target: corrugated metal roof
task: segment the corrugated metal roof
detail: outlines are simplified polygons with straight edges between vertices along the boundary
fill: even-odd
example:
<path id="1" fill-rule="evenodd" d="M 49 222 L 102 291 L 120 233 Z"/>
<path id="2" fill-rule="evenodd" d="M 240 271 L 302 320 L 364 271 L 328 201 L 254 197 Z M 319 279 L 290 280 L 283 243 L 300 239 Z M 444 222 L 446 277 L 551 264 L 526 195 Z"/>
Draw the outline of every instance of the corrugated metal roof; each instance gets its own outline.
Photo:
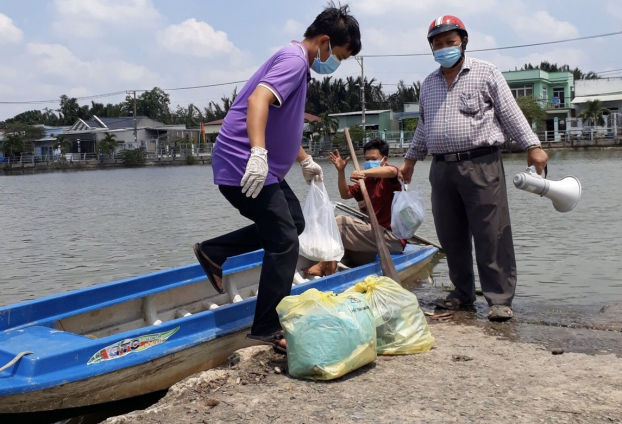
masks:
<path id="1" fill-rule="evenodd" d="M 612 101 L 622 101 L 622 93 L 616 93 L 618 94 L 595 95 L 578 96 L 573 99 L 571 103 L 576 104 L 586 103 L 587 101 L 600 100 L 601 102 Z"/>

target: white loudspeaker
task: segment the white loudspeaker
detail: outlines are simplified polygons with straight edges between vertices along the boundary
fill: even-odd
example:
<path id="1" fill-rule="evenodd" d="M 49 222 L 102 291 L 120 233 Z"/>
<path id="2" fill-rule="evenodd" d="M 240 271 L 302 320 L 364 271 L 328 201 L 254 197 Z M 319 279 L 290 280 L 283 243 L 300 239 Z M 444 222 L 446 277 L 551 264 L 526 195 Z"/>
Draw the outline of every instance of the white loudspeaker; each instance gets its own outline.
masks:
<path id="1" fill-rule="evenodd" d="M 554 208 L 560 212 L 568 212 L 575 208 L 581 196 L 581 185 L 578 179 L 573 176 L 567 176 L 558 181 L 546 180 L 535 172 L 535 167 L 531 166 L 524 172 L 519 173 L 514 177 L 513 182 L 516 188 L 530 192 L 550 199 L 553 203 Z"/>

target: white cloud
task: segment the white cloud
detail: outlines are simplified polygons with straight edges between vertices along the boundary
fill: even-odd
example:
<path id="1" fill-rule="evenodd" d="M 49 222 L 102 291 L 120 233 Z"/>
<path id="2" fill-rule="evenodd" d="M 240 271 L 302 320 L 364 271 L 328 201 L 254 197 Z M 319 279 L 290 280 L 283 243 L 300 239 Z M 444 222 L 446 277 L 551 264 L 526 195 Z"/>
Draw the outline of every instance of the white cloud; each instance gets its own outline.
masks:
<path id="1" fill-rule="evenodd" d="M 298 37 L 302 38 L 303 35 L 305 31 L 305 27 L 300 22 L 290 19 L 288 20 L 287 20 L 284 27 L 284 31 L 285 33 L 294 35 Z"/>
<path id="2" fill-rule="evenodd" d="M 361 11 L 364 13 L 372 15 L 382 15 L 405 16 L 411 19 L 416 18 L 408 14 L 415 12 L 419 13 L 426 12 L 432 14 L 425 19 L 431 21 L 436 17 L 433 13 L 442 14 L 452 14 L 458 16 L 465 14 L 478 13 L 489 10 L 495 6 L 497 2 L 496 0 L 481 0 L 474 2 L 470 2 L 462 0 L 438 0 L 434 2 L 424 1 L 402 0 L 359 0 L 354 4 L 356 12 Z"/>
<path id="3" fill-rule="evenodd" d="M 201 57 L 209 57 L 221 53 L 233 53 L 238 51 L 230 40 L 225 32 L 216 30 L 208 24 L 204 22 L 200 22 L 193 18 L 191 18 L 178 25 L 172 25 L 157 34 L 157 41 L 160 46 L 170 51 L 185 55 L 191 55 Z"/>
<path id="4" fill-rule="evenodd" d="M 523 15 L 519 15 L 509 19 L 510 26 L 519 34 L 526 38 L 532 38 L 534 35 L 547 37 L 549 39 L 560 39 L 577 37 L 579 33 L 578 29 L 571 23 L 557 20 L 547 12 L 542 10 L 535 12 L 532 16 Z"/>
<path id="5" fill-rule="evenodd" d="M 471 50 L 486 49 L 494 48 L 499 47 L 494 36 L 486 34 L 475 31 L 469 31 L 469 39 L 468 44 L 467 51 Z"/>
<path id="6" fill-rule="evenodd" d="M 477 53 L 476 57 L 492 62 L 502 71 L 511 71 L 518 70 L 526 64 L 539 65 L 542 61 L 546 61 L 560 65 L 569 64 L 572 68 L 576 67 L 580 67 L 587 61 L 587 57 L 584 51 L 580 49 L 564 48 L 542 51 L 521 56 L 512 56 L 498 52 L 481 53 Z"/>
<path id="7" fill-rule="evenodd" d="M 622 20 L 622 5 L 619 1 L 607 1 L 605 4 L 605 9 L 609 16 L 611 16 L 617 19 L 618 20 Z"/>
<path id="8" fill-rule="evenodd" d="M 143 83 L 147 81 L 154 81 L 158 79 L 156 75 L 143 66 L 134 64 L 121 60 L 110 59 L 85 61 L 77 57 L 65 46 L 58 44 L 28 43 L 27 48 L 28 53 L 35 57 L 37 68 L 41 73 L 56 77 L 62 80 L 71 81 L 100 81 L 104 86 L 113 83 Z"/>
<path id="9" fill-rule="evenodd" d="M 54 30 L 59 34 L 68 36 L 75 35 L 85 38 L 98 37 L 105 33 L 110 32 L 110 25 L 116 30 L 122 30 L 131 31 L 137 29 L 156 25 L 160 17 L 159 13 L 155 8 L 150 0 L 55 0 L 54 5 L 59 18 L 53 25 Z"/>
<path id="10" fill-rule="evenodd" d="M 15 26 L 11 18 L 1 13 L 0 14 L 0 43 L 18 43 L 22 41 L 23 35 L 22 30 Z"/>

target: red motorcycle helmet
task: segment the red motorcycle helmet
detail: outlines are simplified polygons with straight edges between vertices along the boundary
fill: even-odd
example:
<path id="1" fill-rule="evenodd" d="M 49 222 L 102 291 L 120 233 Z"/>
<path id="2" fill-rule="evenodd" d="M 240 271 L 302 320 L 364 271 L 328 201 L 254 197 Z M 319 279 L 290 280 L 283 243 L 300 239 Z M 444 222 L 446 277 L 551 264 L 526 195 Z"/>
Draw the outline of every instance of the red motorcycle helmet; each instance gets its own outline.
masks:
<path id="1" fill-rule="evenodd" d="M 448 15 L 443 15 L 434 20 L 429 26 L 427 38 L 430 44 L 432 43 L 432 38 L 437 35 L 445 32 L 457 30 L 461 37 L 469 36 L 468 35 L 466 28 L 463 22 L 458 18 L 454 16 Z"/>

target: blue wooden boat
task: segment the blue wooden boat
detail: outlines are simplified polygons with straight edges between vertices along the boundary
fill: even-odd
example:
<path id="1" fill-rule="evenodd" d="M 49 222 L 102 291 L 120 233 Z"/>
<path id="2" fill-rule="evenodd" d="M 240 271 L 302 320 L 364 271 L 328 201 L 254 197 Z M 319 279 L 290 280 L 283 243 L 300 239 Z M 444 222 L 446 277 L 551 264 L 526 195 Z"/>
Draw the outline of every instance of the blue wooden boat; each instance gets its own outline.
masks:
<path id="1" fill-rule="evenodd" d="M 26 413 L 96 405 L 165 389 L 188 376 L 223 364 L 234 351 L 250 345 L 244 336 L 252 323 L 263 250 L 228 259 L 224 267 L 225 294 L 216 293 L 198 264 L 191 265 L 92 287 L 0 308 L 0 414 Z M 341 292 L 370 274 L 381 274 L 381 265 L 377 262 L 341 271 L 331 276 L 306 281 L 298 271 L 291 294 L 299 294 L 312 287 L 325 291 Z M 429 262 L 437 251 L 435 247 L 408 245 L 404 252 L 392 256 L 402 281 L 413 275 Z M 310 265 L 310 261 L 300 257 L 297 270 Z"/>

